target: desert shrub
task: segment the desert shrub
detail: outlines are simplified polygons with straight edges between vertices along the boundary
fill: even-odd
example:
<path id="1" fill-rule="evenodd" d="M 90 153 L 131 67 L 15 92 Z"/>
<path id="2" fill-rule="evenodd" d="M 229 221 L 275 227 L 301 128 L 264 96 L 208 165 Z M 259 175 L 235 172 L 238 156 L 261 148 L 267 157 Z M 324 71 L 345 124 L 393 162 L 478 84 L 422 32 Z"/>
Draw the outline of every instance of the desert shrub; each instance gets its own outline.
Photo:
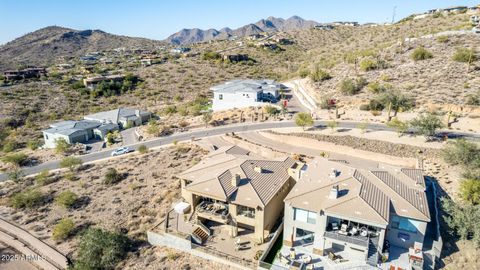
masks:
<path id="1" fill-rule="evenodd" d="M 425 135 L 423 136 L 427 137 L 427 139 L 432 137 L 436 135 L 435 134 L 436 130 L 443 127 L 444 126 L 440 118 L 433 114 L 429 113 L 427 114 L 423 114 L 415 118 L 410 122 L 411 126 L 415 129 L 417 134 Z"/>
<path id="2" fill-rule="evenodd" d="M 304 131 L 305 129 L 306 128 L 304 127 L 313 125 L 314 123 L 312 116 L 308 113 L 299 113 L 295 115 L 295 121 L 296 125 L 302 127 Z"/>
<path id="3" fill-rule="evenodd" d="M 440 35 L 442 36 L 438 36 L 436 40 L 440 43 L 445 43 L 449 41 L 449 37 L 445 35 Z"/>
<path id="4" fill-rule="evenodd" d="M 461 181 L 460 186 L 460 194 L 462 198 L 462 199 L 471 204 L 475 205 L 480 204 L 480 179 L 466 179 Z"/>
<path id="5" fill-rule="evenodd" d="M 363 59 L 360 63 L 360 69 L 363 71 L 369 71 L 379 69 L 383 69 L 388 67 L 388 64 L 384 61 L 380 59 L 366 58 L 367 59 Z"/>
<path id="6" fill-rule="evenodd" d="M 477 60 L 476 52 L 474 49 L 462 48 L 458 48 L 454 54 L 452 59 L 458 62 L 471 63 Z"/>
<path id="7" fill-rule="evenodd" d="M 27 147 L 32 150 L 35 150 L 39 148 L 41 144 L 39 140 L 29 140 L 27 143 Z"/>
<path id="8" fill-rule="evenodd" d="M 4 142 L 3 145 L 2 151 L 6 153 L 12 152 L 19 148 L 19 143 L 14 140 L 8 140 Z"/>
<path id="9" fill-rule="evenodd" d="M 27 161 L 28 157 L 26 154 L 22 153 L 14 153 L 6 155 L 0 159 L 3 161 L 3 162 L 11 164 L 17 167 L 21 166 L 22 165 Z"/>
<path id="10" fill-rule="evenodd" d="M 221 55 L 219 53 L 212 51 L 207 51 L 202 54 L 202 59 L 205 60 L 216 60 L 221 59 Z"/>
<path id="11" fill-rule="evenodd" d="M 13 194 L 10 198 L 10 202 L 11 206 L 18 209 L 25 208 L 33 208 L 38 206 L 42 204 L 44 200 L 44 194 L 40 191 L 36 189 L 29 189 Z"/>
<path id="12" fill-rule="evenodd" d="M 66 140 L 62 138 L 60 138 L 55 140 L 55 149 L 56 153 L 63 154 L 65 154 L 70 148 L 70 146 Z"/>
<path id="13" fill-rule="evenodd" d="M 317 65 L 314 70 L 310 73 L 310 78 L 315 82 L 319 82 L 327 80 L 331 78 L 330 74 L 326 71 L 322 69 L 320 69 Z"/>
<path id="14" fill-rule="evenodd" d="M 43 170 L 35 176 L 35 181 L 37 185 L 42 186 L 47 185 L 54 182 L 54 178 L 49 176 L 51 175 L 47 169 L 45 169 Z"/>
<path id="15" fill-rule="evenodd" d="M 74 265 L 74 269 L 83 270 L 91 269 L 94 270 L 109 270 L 114 269 L 119 262 L 124 259 L 132 246 L 132 242 L 124 235 L 119 233 L 104 231 L 98 228 L 89 228 L 81 237 L 78 246 L 77 253 L 77 259 Z"/>
<path id="16" fill-rule="evenodd" d="M 175 105 L 169 105 L 171 106 L 167 106 L 164 110 L 164 114 L 169 115 L 173 114 L 177 112 L 177 109 Z"/>
<path id="17" fill-rule="evenodd" d="M 388 90 L 378 96 L 376 99 L 378 103 L 382 104 L 383 108 L 389 108 L 394 111 L 394 115 L 392 116 L 396 116 L 398 112 L 402 110 L 403 111 L 408 110 L 414 106 L 414 101 L 412 98 L 397 90 L 392 89 L 388 89 Z"/>
<path id="18" fill-rule="evenodd" d="M 476 91 L 478 92 L 467 95 L 465 102 L 468 105 L 480 106 L 480 91 Z"/>
<path id="19" fill-rule="evenodd" d="M 451 200 L 447 198 L 442 198 L 442 207 L 447 214 L 444 218 L 449 228 L 450 233 L 458 235 L 462 240 L 473 240 L 474 244 L 478 247 L 480 247 L 480 226 L 477 225 L 480 224 L 480 205 L 463 205 L 456 203 Z"/>
<path id="20" fill-rule="evenodd" d="M 23 180 L 24 175 L 22 171 L 17 167 L 12 170 L 6 172 L 7 178 L 7 179 L 12 181 L 16 183 L 18 183 Z"/>
<path id="21" fill-rule="evenodd" d="M 387 124 L 388 127 L 392 128 L 396 131 L 399 136 L 402 136 L 407 131 L 409 126 L 408 123 L 409 122 L 404 122 L 400 120 L 396 117 L 393 117 Z"/>
<path id="22" fill-rule="evenodd" d="M 462 139 L 461 140 L 457 140 L 448 143 L 446 147 L 442 151 L 442 155 L 444 160 L 448 163 L 452 165 L 459 165 L 467 167 L 475 167 L 480 165 L 480 148 L 476 143 Z"/>
<path id="23" fill-rule="evenodd" d="M 372 82 L 367 85 L 368 90 L 373 93 L 377 94 L 393 88 L 392 85 L 391 85 L 387 83 L 382 84 L 382 83 L 375 81 L 376 82 Z"/>
<path id="24" fill-rule="evenodd" d="M 348 78 L 341 81 L 339 85 L 339 90 L 340 90 L 342 94 L 349 95 L 354 95 L 356 94 L 363 89 L 363 88 L 367 83 L 367 81 L 362 77 L 357 77 L 355 80 Z"/>
<path id="25" fill-rule="evenodd" d="M 55 202 L 56 204 L 65 208 L 70 208 L 77 202 L 78 198 L 78 196 L 73 192 L 69 191 L 65 191 L 61 193 L 55 198 Z"/>
<path id="26" fill-rule="evenodd" d="M 302 70 L 301 68 L 298 72 L 298 73 L 301 78 L 305 78 L 310 75 L 310 71 L 308 69 L 304 68 Z"/>
<path id="27" fill-rule="evenodd" d="M 423 47 L 418 47 L 412 52 L 411 57 L 414 61 L 426 60 L 427 59 L 433 58 L 433 54 L 427 50 Z"/>
<path id="28" fill-rule="evenodd" d="M 104 184 L 110 185 L 119 182 L 122 178 L 121 174 L 119 174 L 115 168 L 108 168 L 104 178 Z"/>
<path id="29" fill-rule="evenodd" d="M 59 165 L 60 165 L 61 168 L 67 168 L 72 172 L 78 167 L 82 165 L 83 163 L 83 162 L 80 158 L 76 157 L 65 157 L 65 158 L 61 160 Z"/>
<path id="30" fill-rule="evenodd" d="M 269 115 L 272 116 L 278 114 L 280 112 L 276 107 L 268 105 L 264 107 L 264 111 Z"/>
<path id="31" fill-rule="evenodd" d="M 75 228 L 75 224 L 74 223 L 71 219 L 67 218 L 62 218 L 54 227 L 52 233 L 52 238 L 56 241 L 62 241 L 66 239 L 71 235 Z"/>
<path id="32" fill-rule="evenodd" d="M 148 148 L 147 146 L 142 144 L 142 146 L 141 144 L 138 148 L 138 151 L 142 154 L 143 154 L 147 153 L 149 149 Z"/>

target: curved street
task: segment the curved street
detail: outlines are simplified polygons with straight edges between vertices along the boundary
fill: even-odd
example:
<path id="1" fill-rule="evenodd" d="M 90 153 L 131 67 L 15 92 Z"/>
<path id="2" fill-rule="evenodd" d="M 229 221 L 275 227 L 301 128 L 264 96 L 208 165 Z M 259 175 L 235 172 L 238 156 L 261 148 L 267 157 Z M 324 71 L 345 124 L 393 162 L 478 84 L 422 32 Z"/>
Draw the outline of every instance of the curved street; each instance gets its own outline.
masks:
<path id="1" fill-rule="evenodd" d="M 241 132 L 262 130 L 280 128 L 293 127 L 297 126 L 294 121 L 290 120 L 286 121 L 253 123 L 248 123 L 235 124 L 223 126 L 177 133 L 167 136 L 153 139 L 132 144 L 127 146 L 135 150 L 141 145 L 145 145 L 149 148 L 157 147 L 179 141 L 202 138 L 234 132 Z M 45 169 L 50 170 L 58 169 L 59 167 L 60 160 L 54 160 L 48 162 L 42 163 L 36 166 L 28 167 L 23 167 L 22 171 L 25 176 L 38 173 Z M 97 161 L 103 159 L 109 158 L 114 149 L 105 150 L 80 156 L 79 157 L 85 163 Z M 393 131 L 393 129 L 381 124 L 371 123 L 367 125 L 369 130 L 378 131 Z M 480 134 L 453 132 L 446 130 L 440 132 L 447 132 L 470 139 L 480 139 Z M 338 128 L 345 128 L 352 129 L 357 127 L 359 123 L 358 122 L 338 121 Z M 315 121 L 314 126 L 317 127 L 325 127 L 328 121 Z M 0 175 L 0 181 L 4 181 L 8 179 L 8 175 L 4 173 Z"/>

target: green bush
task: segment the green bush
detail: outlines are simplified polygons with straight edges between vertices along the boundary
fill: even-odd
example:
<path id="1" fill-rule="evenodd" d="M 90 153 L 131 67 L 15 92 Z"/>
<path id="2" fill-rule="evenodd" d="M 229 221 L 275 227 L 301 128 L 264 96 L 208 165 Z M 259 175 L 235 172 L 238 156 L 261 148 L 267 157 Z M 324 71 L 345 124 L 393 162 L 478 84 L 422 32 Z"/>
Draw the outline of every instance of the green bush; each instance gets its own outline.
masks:
<path id="1" fill-rule="evenodd" d="M 462 140 L 457 140 L 448 143 L 446 147 L 442 151 L 442 155 L 444 160 L 448 163 L 452 165 L 460 165 L 466 167 L 466 168 L 480 166 L 480 147 L 476 143 L 461 139 Z"/>
<path id="2" fill-rule="evenodd" d="M 169 115 L 173 114 L 177 112 L 177 109 L 175 105 L 169 105 L 171 106 L 167 106 L 164 110 L 164 114 Z"/>
<path id="3" fill-rule="evenodd" d="M 448 214 L 443 216 L 445 220 L 450 229 L 450 233 L 458 235 L 463 240 L 468 240 L 472 239 L 476 247 L 480 247 L 480 226 L 477 225 L 480 224 L 480 205 L 460 205 L 445 197 L 442 200 L 442 208 Z"/>
<path id="4" fill-rule="evenodd" d="M 298 72 L 298 73 L 301 78 L 305 78 L 310 75 L 310 71 L 308 69 L 304 68 L 305 69 L 300 69 Z"/>
<path id="5" fill-rule="evenodd" d="M 376 94 L 387 91 L 388 90 L 393 89 L 392 85 L 391 85 L 387 83 L 383 84 L 379 82 L 375 81 L 376 82 L 372 82 L 367 85 L 368 90 L 373 93 Z"/>
<path id="6" fill-rule="evenodd" d="M 417 134 L 425 135 L 423 136 L 427 137 L 427 139 L 432 137 L 435 136 L 436 130 L 440 128 L 445 127 L 444 126 L 440 118 L 439 119 L 436 115 L 429 113 L 427 114 L 423 114 L 413 119 L 410 123 L 412 127 L 416 130 Z"/>
<path id="7" fill-rule="evenodd" d="M 71 235 L 75 228 L 75 224 L 74 223 L 71 219 L 67 218 L 63 218 L 55 225 L 52 231 L 52 238 L 56 241 L 62 241 L 66 239 Z"/>
<path id="8" fill-rule="evenodd" d="M 427 59 L 433 58 L 433 54 L 427 50 L 423 47 L 418 47 L 412 52 L 411 57 L 414 61 L 426 60 Z"/>
<path id="9" fill-rule="evenodd" d="M 83 162 L 80 158 L 76 157 L 65 157 L 65 158 L 61 160 L 59 165 L 60 165 L 61 168 L 67 168 L 72 172 L 78 167 L 82 165 L 83 163 Z"/>
<path id="10" fill-rule="evenodd" d="M 461 181 L 460 186 L 460 193 L 462 198 L 467 202 L 474 205 L 480 204 L 480 179 L 466 179 Z"/>
<path id="11" fill-rule="evenodd" d="M 356 94 L 363 89 L 363 88 L 367 83 L 367 81 L 362 77 L 357 77 L 355 80 L 348 78 L 341 81 L 339 85 L 339 89 L 342 94 L 347 95 L 354 95 Z"/>
<path id="12" fill-rule="evenodd" d="M 445 43 L 449 41 L 449 37 L 445 35 L 440 35 L 442 36 L 438 36 L 436 40 L 440 43 Z"/>
<path id="13" fill-rule="evenodd" d="M 110 185 L 119 182 L 122 178 L 121 174 L 119 174 L 115 168 L 108 168 L 104 178 L 104 184 Z"/>
<path id="14" fill-rule="evenodd" d="M 10 198 L 10 202 L 11 206 L 18 209 L 27 208 L 31 209 L 41 205 L 44 201 L 44 194 L 40 191 L 36 189 L 29 189 L 13 194 Z"/>
<path id="15" fill-rule="evenodd" d="M 458 48 L 454 55 L 452 59 L 455 61 L 460 62 L 468 63 L 472 63 L 477 60 L 476 51 L 473 49 L 462 48 Z"/>
<path id="16" fill-rule="evenodd" d="M 387 63 L 384 61 L 379 59 L 367 58 L 365 59 L 363 59 L 360 63 L 360 69 L 363 71 L 369 71 L 379 69 L 383 69 L 388 67 Z"/>
<path id="17" fill-rule="evenodd" d="M 330 74 L 324 70 L 317 67 L 316 67 L 314 71 L 310 74 L 310 78 L 315 82 L 319 82 L 327 80 L 331 78 Z"/>
<path id="18" fill-rule="evenodd" d="M 55 139 L 55 149 L 56 153 L 63 154 L 65 154 L 70 148 L 70 146 L 66 140 L 62 138 L 57 138 L 59 139 Z"/>
<path id="19" fill-rule="evenodd" d="M 139 153 L 143 154 L 147 153 L 149 149 L 148 148 L 147 146 L 142 144 L 142 146 L 141 144 L 138 148 Z"/>
<path id="20" fill-rule="evenodd" d="M 44 170 L 43 170 L 35 176 L 35 180 L 37 185 L 42 186 L 47 185 L 54 182 L 56 180 L 52 177 L 50 177 L 50 174 L 48 170 L 46 169 Z"/>
<path id="21" fill-rule="evenodd" d="M 55 202 L 56 204 L 65 208 L 71 208 L 77 202 L 78 198 L 78 196 L 73 192 L 69 191 L 65 191 L 61 193 L 55 198 Z"/>
<path id="22" fill-rule="evenodd" d="M 12 152 L 19 148 L 19 143 L 13 140 L 7 140 L 7 141 L 3 143 L 3 152 L 7 153 Z"/>
<path id="23" fill-rule="evenodd" d="M 13 154 L 9 154 L 1 158 L 1 159 L 3 162 L 11 164 L 17 167 L 18 167 L 22 165 L 27 161 L 28 157 L 26 154 L 22 153 L 11 153 Z"/>
<path id="24" fill-rule="evenodd" d="M 216 60 L 221 59 L 221 55 L 219 53 L 212 51 L 208 51 L 202 54 L 202 59 L 205 60 Z"/>
<path id="25" fill-rule="evenodd" d="M 302 127 L 304 131 L 305 129 L 305 127 L 308 126 L 312 126 L 314 123 L 312 116 L 308 113 L 306 113 L 300 112 L 302 113 L 297 113 L 295 116 L 295 121 L 296 125 Z"/>
<path id="26" fill-rule="evenodd" d="M 81 237 L 78 245 L 78 249 L 77 259 L 74 266 L 74 269 L 83 270 L 101 270 L 99 269 L 108 270 L 115 269 L 117 264 L 126 257 L 127 253 L 132 248 L 132 243 L 125 235 L 117 233 L 105 231 L 97 228 L 89 228 Z"/>
<path id="27" fill-rule="evenodd" d="M 27 143 L 27 147 L 32 150 L 35 150 L 39 148 L 41 144 L 39 140 L 29 140 Z"/>
<path id="28" fill-rule="evenodd" d="M 467 105 L 480 106 L 480 91 L 476 91 L 478 92 L 467 95 L 465 102 Z"/>

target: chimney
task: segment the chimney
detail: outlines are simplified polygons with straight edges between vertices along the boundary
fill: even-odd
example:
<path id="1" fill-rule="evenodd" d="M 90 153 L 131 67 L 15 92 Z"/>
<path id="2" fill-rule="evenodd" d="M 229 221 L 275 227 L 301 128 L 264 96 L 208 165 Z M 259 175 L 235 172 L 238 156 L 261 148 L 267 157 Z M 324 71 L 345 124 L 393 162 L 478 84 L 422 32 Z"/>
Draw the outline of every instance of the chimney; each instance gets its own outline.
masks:
<path id="1" fill-rule="evenodd" d="M 240 183 L 241 178 L 239 174 L 234 174 L 232 177 L 231 181 L 231 185 L 235 187 L 238 187 Z"/>
<path id="2" fill-rule="evenodd" d="M 334 187 L 333 185 L 330 191 L 329 198 L 330 199 L 334 199 L 338 198 L 338 185 L 334 185 Z"/>
<path id="3" fill-rule="evenodd" d="M 330 174 L 329 175 L 331 179 L 332 177 L 332 179 L 337 177 L 338 175 L 338 171 L 337 170 L 333 168 Z"/>
<path id="4" fill-rule="evenodd" d="M 140 117 L 140 110 L 136 109 L 135 111 L 135 115 L 138 117 Z"/>
<path id="5" fill-rule="evenodd" d="M 259 173 L 263 173 L 263 168 L 260 166 L 255 166 L 254 169 L 255 172 Z"/>

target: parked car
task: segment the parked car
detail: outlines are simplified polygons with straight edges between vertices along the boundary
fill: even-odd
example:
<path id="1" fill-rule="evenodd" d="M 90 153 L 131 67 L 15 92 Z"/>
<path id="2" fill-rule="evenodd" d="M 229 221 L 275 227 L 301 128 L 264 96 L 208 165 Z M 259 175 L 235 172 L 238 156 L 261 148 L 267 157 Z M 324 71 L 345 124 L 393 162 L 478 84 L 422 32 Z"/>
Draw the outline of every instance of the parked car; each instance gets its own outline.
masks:
<path id="1" fill-rule="evenodd" d="M 125 154 L 131 152 L 135 151 L 134 150 L 129 148 L 130 147 L 121 147 L 115 150 L 111 153 L 111 156 L 115 156 Z"/>

